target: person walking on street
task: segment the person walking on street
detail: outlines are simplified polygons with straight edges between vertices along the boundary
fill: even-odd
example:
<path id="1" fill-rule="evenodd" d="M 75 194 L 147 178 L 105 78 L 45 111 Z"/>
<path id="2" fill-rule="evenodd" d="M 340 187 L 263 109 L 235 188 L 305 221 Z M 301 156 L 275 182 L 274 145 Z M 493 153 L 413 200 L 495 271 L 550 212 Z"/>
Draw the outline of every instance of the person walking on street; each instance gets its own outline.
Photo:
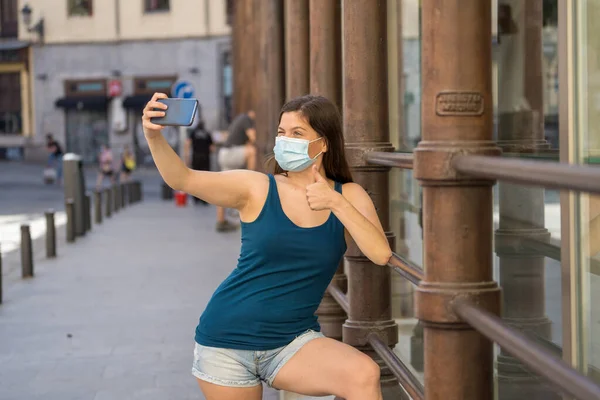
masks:
<path id="1" fill-rule="evenodd" d="M 203 120 L 200 120 L 195 129 L 190 129 L 188 132 L 188 138 L 185 145 L 184 152 L 184 158 L 187 162 L 188 166 L 195 170 L 210 171 L 210 153 L 215 150 L 211 134 L 205 129 L 205 125 Z M 194 203 L 199 204 L 208 205 L 208 203 L 201 199 L 194 197 Z"/>
<path id="2" fill-rule="evenodd" d="M 62 181 L 62 165 L 63 151 L 59 143 L 54 139 L 53 134 L 49 133 L 46 136 L 46 147 L 49 154 L 47 163 L 49 168 L 53 168 L 56 173 L 56 182 L 59 186 Z"/>
<path id="3" fill-rule="evenodd" d="M 232 122 L 229 127 L 229 133 L 224 145 L 220 150 L 218 156 L 218 162 L 222 171 L 241 169 L 256 170 L 256 150 L 255 146 L 256 136 L 256 132 L 254 127 L 255 111 L 251 110 L 244 114 L 238 115 Z M 228 222 L 225 215 L 225 208 L 218 205 L 216 209 L 217 217 L 217 222 L 216 229 L 220 232 L 225 232 L 237 229 L 238 228 Z"/>
<path id="4" fill-rule="evenodd" d="M 135 170 L 136 166 L 135 158 L 128 145 L 125 145 L 121 159 L 121 170 L 119 180 L 122 183 L 129 181 L 132 173 Z"/>
<path id="5" fill-rule="evenodd" d="M 113 185 L 115 182 L 115 176 L 113 166 L 113 157 L 112 152 L 109 146 L 104 144 L 101 146 L 101 150 L 99 154 L 99 169 L 98 173 L 96 186 L 98 191 L 101 189 L 104 178 L 108 178 Z"/>
<path id="6" fill-rule="evenodd" d="M 293 99 L 283 106 L 279 118 L 272 173 L 266 174 L 251 170 L 197 171 L 187 168 L 161 134 L 162 127 L 151 122 L 152 117 L 162 117 L 167 106 L 157 100 L 168 96 L 156 93 L 144 109 L 143 120 L 144 132 L 152 155 L 162 177 L 173 189 L 183 191 L 218 206 L 239 209 L 241 224 L 241 251 L 237 266 L 216 290 L 201 316 L 195 332 L 195 346 L 192 372 L 207 400 L 260 400 L 262 396 L 262 381 L 275 388 L 310 396 L 334 395 L 350 400 L 382 400 L 379 366 L 368 356 L 351 346 L 326 337 L 322 333 L 315 313 L 347 247 L 348 241 L 353 240 L 364 255 L 377 265 L 386 265 L 392 253 L 371 198 L 362 187 L 353 182 L 345 155 L 341 116 L 335 105 L 324 97 L 309 95 Z"/>

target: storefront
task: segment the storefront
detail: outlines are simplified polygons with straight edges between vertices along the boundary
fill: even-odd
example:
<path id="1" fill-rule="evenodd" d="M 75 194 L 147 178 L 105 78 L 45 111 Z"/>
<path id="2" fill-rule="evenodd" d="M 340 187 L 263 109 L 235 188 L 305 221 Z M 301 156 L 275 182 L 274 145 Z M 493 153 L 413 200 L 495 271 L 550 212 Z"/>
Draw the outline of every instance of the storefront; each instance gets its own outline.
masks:
<path id="1" fill-rule="evenodd" d="M 64 109 L 65 115 L 65 127 L 66 151 L 80 154 L 85 163 L 92 163 L 96 162 L 102 145 L 110 145 L 109 136 L 108 111 L 109 99 L 107 95 L 107 84 L 105 79 L 88 79 L 84 80 L 68 80 L 64 82 L 64 90 L 65 96 L 55 101 L 55 106 Z"/>
<path id="2" fill-rule="evenodd" d="M 171 95 L 171 89 L 178 77 L 170 75 L 168 76 L 138 76 L 133 78 L 133 91 L 131 95 L 124 98 L 123 106 L 127 111 L 128 124 L 131 128 L 133 135 L 133 143 L 136 158 L 139 164 L 153 164 L 150 152 L 144 137 L 141 118 L 143 109 L 154 93 L 159 92 Z M 169 143 L 176 149 L 178 141 L 178 135 L 175 129 L 169 128 L 165 128 L 165 135 Z"/>

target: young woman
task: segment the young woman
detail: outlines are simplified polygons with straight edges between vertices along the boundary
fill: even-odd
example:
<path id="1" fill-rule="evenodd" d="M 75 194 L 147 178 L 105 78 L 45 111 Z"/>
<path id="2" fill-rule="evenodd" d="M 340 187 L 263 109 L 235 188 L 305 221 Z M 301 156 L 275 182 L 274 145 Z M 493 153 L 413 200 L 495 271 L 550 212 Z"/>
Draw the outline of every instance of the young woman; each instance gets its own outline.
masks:
<path id="1" fill-rule="evenodd" d="M 128 182 L 132 173 L 136 169 L 136 164 L 134 156 L 128 145 L 125 145 L 124 148 L 121 159 L 121 166 L 120 181 L 121 183 Z"/>
<path id="2" fill-rule="evenodd" d="M 163 116 L 166 106 L 156 100 L 167 96 L 156 93 L 144 110 L 143 121 L 144 131 L 155 162 L 165 181 L 175 190 L 182 190 L 215 205 L 239 210 L 242 227 L 242 248 L 237 267 L 215 292 L 201 317 L 196 330 L 193 371 L 207 400 L 260 400 L 262 396 L 261 380 L 278 389 L 314 396 L 335 395 L 351 400 L 377 400 L 382 398 L 379 386 L 379 367 L 369 357 L 352 347 L 321 335 L 315 312 L 345 251 L 350 236 L 366 256 L 377 265 L 385 265 L 392 254 L 371 199 L 359 185 L 353 183 L 345 157 L 341 118 L 334 104 L 323 97 L 309 95 L 291 100 L 282 107 L 274 152 L 275 164 L 274 174 L 267 175 L 250 170 L 236 170 L 221 172 L 194 171 L 187 168 L 161 135 L 161 127 L 152 123 L 149 118 Z"/>
<path id="3" fill-rule="evenodd" d="M 112 151 L 108 145 L 103 144 L 100 151 L 98 159 L 99 159 L 99 167 L 96 186 L 99 191 L 101 189 L 104 178 L 108 178 L 111 183 L 115 183 L 115 177 L 113 169 L 113 156 Z"/>

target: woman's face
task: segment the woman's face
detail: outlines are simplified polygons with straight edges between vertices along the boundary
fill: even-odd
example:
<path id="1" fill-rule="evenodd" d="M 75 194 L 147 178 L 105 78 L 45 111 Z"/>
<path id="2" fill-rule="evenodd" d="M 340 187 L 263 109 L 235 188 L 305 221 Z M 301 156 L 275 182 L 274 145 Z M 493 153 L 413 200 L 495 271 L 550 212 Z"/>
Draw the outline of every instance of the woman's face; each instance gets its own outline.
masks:
<path id="1" fill-rule="evenodd" d="M 325 153 L 327 150 L 325 140 L 314 141 L 321 137 L 308 123 L 301 113 L 297 112 L 287 112 L 282 114 L 280 123 L 278 129 L 278 136 L 283 136 L 291 138 L 306 140 L 310 142 L 308 149 L 308 154 L 312 159 L 321 152 Z"/>

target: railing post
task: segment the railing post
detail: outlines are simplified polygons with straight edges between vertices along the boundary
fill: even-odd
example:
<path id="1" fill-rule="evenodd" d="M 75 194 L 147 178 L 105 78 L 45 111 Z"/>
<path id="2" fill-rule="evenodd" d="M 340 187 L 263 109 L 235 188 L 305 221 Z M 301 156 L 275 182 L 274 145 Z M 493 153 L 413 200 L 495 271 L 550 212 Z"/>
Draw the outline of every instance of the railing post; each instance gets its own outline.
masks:
<path id="1" fill-rule="evenodd" d="M 372 2 L 358 1 L 349 6 L 342 7 L 344 80 L 343 101 L 344 130 L 346 139 L 346 151 L 355 181 L 363 187 L 371 197 L 389 241 L 393 243 L 394 237 L 389 225 L 389 168 L 369 165 L 364 158 L 365 151 L 392 151 L 394 146 L 389 142 L 387 88 L 387 5 L 385 1 Z M 392 318 L 391 305 L 391 270 L 387 267 L 374 265 L 361 252 L 353 242 L 349 247 L 345 257 L 347 263 L 348 281 L 348 295 L 350 306 L 347 320 L 343 327 L 343 341 L 369 354 L 381 366 L 381 381 L 384 399 L 397 399 L 402 393 L 392 372 L 368 344 L 367 335 L 375 330 L 388 346 L 393 347 L 398 341 L 398 326 Z"/>
<path id="2" fill-rule="evenodd" d="M 310 62 L 309 68 L 310 88 L 311 93 L 325 96 L 341 108 L 341 9 L 339 1 L 332 1 L 310 0 L 309 4 Z M 323 333 L 327 336 L 342 341 L 342 327 L 347 317 L 346 313 L 334 299 L 326 292 L 317 312 Z M 345 294 L 347 290 L 347 280 L 344 270 L 344 263 L 342 262 L 335 273 L 332 283 L 339 287 Z"/>
<path id="3" fill-rule="evenodd" d="M 73 243 L 75 240 L 75 225 L 74 214 L 75 212 L 74 207 L 74 203 L 73 199 L 67 199 L 65 203 L 65 208 L 67 220 L 66 231 L 66 238 L 68 243 Z"/>
<path id="4" fill-rule="evenodd" d="M 21 225 L 21 252 L 22 274 L 22 278 L 34 277 L 33 254 L 32 243 L 30 230 L 30 226 L 26 224 Z"/>
<path id="5" fill-rule="evenodd" d="M 109 218 L 112 216 L 112 201 L 113 197 L 112 195 L 112 191 L 109 187 L 104 190 L 105 195 L 106 209 L 106 217 Z"/>
<path id="6" fill-rule="evenodd" d="M 103 219 L 102 214 L 102 193 L 100 190 L 96 190 L 95 192 L 94 190 L 94 205 L 95 223 L 97 224 L 101 224 Z"/>
<path id="7" fill-rule="evenodd" d="M 493 344 L 452 313 L 451 301 L 456 298 L 467 297 L 492 313 L 498 314 L 500 307 L 500 291 L 493 280 L 492 257 L 493 211 L 492 182 L 460 175 L 448 165 L 456 154 L 473 154 L 498 155 L 500 150 L 494 145 L 492 129 L 493 118 L 491 32 L 491 2 L 478 0 L 422 0 L 422 126 L 423 138 L 414 153 L 414 171 L 423 188 L 424 279 L 417 289 L 416 304 L 417 317 L 422 320 L 424 332 L 424 365 L 425 391 L 428 400 L 470 400 L 493 399 Z"/>
<path id="8" fill-rule="evenodd" d="M 47 258 L 52 258 L 56 257 L 56 236 L 55 219 L 55 215 L 54 210 L 49 210 L 45 212 L 46 224 L 46 254 Z"/>

